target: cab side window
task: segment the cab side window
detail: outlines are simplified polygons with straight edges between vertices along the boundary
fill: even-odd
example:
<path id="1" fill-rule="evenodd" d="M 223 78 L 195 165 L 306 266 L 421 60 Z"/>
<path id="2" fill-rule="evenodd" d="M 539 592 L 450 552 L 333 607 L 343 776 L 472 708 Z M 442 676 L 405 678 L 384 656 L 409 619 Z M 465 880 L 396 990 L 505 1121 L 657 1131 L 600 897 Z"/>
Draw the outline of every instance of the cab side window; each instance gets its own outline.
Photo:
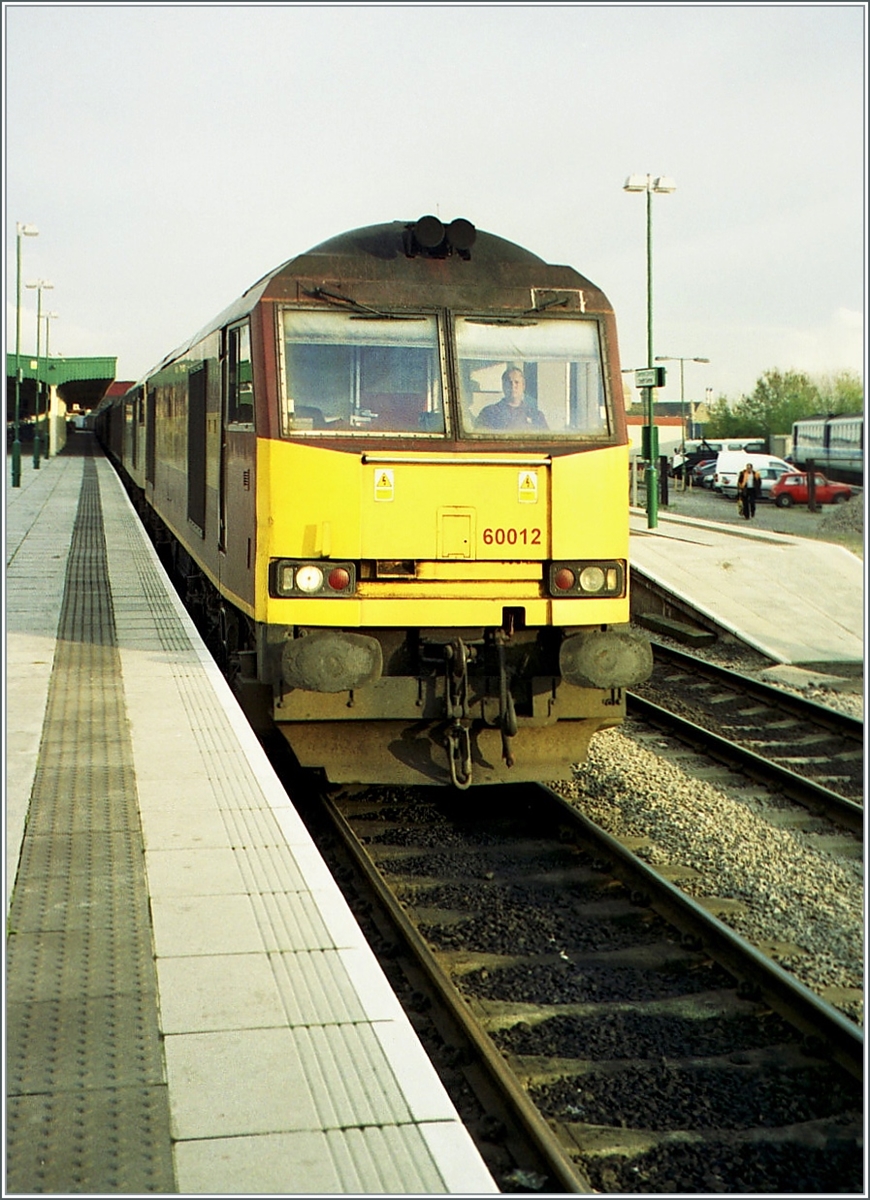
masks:
<path id="1" fill-rule="evenodd" d="M 228 424 L 241 424 L 254 425 L 254 403 L 250 340 L 250 326 L 246 323 L 227 330 L 226 369 L 227 403 L 226 408 Z"/>

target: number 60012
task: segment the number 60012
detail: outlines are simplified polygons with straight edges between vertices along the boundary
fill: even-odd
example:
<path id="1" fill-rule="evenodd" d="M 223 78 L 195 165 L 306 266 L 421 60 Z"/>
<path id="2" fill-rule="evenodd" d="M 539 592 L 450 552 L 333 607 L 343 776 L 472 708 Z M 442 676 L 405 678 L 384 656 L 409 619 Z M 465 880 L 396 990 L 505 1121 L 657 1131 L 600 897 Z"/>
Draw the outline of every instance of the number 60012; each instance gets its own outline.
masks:
<path id="1" fill-rule="evenodd" d="M 541 530 L 537 528 L 530 529 L 522 528 L 486 528 L 483 532 L 482 538 L 484 545 L 528 545 L 535 546 L 541 543 Z"/>

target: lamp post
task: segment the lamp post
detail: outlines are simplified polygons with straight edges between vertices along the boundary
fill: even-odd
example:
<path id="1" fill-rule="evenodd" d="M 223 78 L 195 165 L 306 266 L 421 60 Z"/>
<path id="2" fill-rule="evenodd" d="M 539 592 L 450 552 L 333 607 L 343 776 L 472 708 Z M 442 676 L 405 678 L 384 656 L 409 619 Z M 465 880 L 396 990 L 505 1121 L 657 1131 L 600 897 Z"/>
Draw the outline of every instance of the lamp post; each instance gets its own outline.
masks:
<path id="1" fill-rule="evenodd" d="M 21 479 L 20 409 L 20 389 L 21 377 L 20 358 L 21 264 L 21 240 L 23 236 L 38 236 L 38 229 L 33 225 L 16 223 L 16 340 L 15 363 L 15 399 L 14 438 L 12 450 L 11 481 L 13 487 L 20 487 Z"/>
<path id="2" fill-rule="evenodd" d="M 646 192 L 647 300 L 647 367 L 652 371 L 654 362 L 653 353 L 652 258 L 652 193 L 668 194 L 677 190 L 674 181 L 667 177 L 656 177 L 648 175 L 629 175 L 623 189 L 630 192 Z M 657 503 L 658 473 L 656 465 L 657 457 L 657 441 L 654 420 L 654 386 L 644 387 L 647 416 L 645 455 L 648 461 L 647 474 L 647 504 L 648 528 L 657 527 Z"/>
<path id="3" fill-rule="evenodd" d="M 50 322 L 58 318 L 59 314 L 55 312 L 44 313 L 46 342 L 45 347 L 46 371 L 47 377 L 51 370 L 50 355 Z M 48 394 L 46 405 L 46 418 L 47 424 L 44 457 L 48 460 L 51 450 L 51 431 L 50 418 L 51 396 L 51 380 L 47 378 Z"/>
<path id="4" fill-rule="evenodd" d="M 710 363 L 709 358 L 701 357 L 656 356 L 656 362 L 673 361 L 679 361 L 680 365 L 680 389 L 682 430 L 681 455 L 685 459 L 686 420 L 684 378 L 684 364 L 688 361 L 700 363 Z"/>
<path id="5" fill-rule="evenodd" d="M 25 285 L 28 289 L 37 289 L 38 300 L 37 307 L 36 389 L 34 435 L 33 464 L 34 469 L 40 469 L 40 464 L 41 376 L 40 361 L 42 314 L 42 291 L 53 289 L 54 284 L 41 279 Z"/>

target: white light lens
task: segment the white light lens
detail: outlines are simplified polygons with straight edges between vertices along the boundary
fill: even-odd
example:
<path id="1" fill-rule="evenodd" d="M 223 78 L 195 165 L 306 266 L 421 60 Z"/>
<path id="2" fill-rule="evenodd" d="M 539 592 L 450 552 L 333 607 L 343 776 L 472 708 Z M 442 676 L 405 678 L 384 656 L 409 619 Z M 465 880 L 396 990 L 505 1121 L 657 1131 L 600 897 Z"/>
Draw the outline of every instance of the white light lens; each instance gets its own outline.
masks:
<path id="1" fill-rule="evenodd" d="M 300 568 L 296 571 L 296 586 L 298 590 L 310 594 L 318 591 L 322 588 L 324 577 L 321 569 L 313 565 L 307 565 Z"/>
<path id="2" fill-rule="evenodd" d="M 581 571 L 579 578 L 580 585 L 583 591 L 592 593 L 602 591 L 605 584 L 605 572 L 600 566 L 588 566 Z"/>

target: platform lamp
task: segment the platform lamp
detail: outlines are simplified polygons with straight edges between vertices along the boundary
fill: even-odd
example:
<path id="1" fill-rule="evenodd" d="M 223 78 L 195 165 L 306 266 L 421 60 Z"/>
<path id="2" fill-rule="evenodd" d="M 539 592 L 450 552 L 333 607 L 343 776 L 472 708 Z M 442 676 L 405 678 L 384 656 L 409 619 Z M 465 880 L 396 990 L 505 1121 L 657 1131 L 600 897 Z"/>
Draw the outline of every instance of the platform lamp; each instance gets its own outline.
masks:
<path id="1" fill-rule="evenodd" d="M 709 364 L 711 360 L 703 357 L 656 356 L 655 362 L 674 361 L 680 361 L 680 390 L 682 430 L 681 455 L 685 459 L 686 421 L 684 376 L 684 365 L 686 361 Z"/>
<path id="2" fill-rule="evenodd" d="M 44 290 L 52 290 L 55 285 L 45 280 L 40 279 L 34 282 L 25 284 L 28 289 L 36 289 L 38 298 L 37 307 L 36 390 L 35 409 L 33 464 L 34 469 L 40 469 L 40 455 L 41 445 L 40 424 L 41 416 L 40 412 L 41 404 L 41 362 L 42 294 Z"/>
<path id="3" fill-rule="evenodd" d="M 46 375 L 51 371 L 50 356 L 50 322 L 58 318 L 59 314 L 55 312 L 44 313 L 46 345 L 45 343 Z M 47 460 L 50 456 L 51 440 L 51 432 L 49 422 L 49 417 L 51 390 L 51 380 L 47 378 L 48 392 L 48 397 L 46 405 L 46 413 L 47 425 L 44 456 Z"/>
<path id="4" fill-rule="evenodd" d="M 11 481 L 13 487 L 20 487 L 21 483 L 20 405 L 20 394 L 21 372 L 20 362 L 21 294 L 21 241 L 23 236 L 38 236 L 38 230 L 35 225 L 16 223 L 16 339 L 15 362 L 15 397 L 14 438 L 12 450 Z"/>
<path id="5" fill-rule="evenodd" d="M 652 193 L 669 194 L 676 190 L 676 183 L 668 177 L 655 177 L 648 175 L 629 175 L 623 189 L 630 192 L 646 192 L 647 300 L 647 371 L 655 371 L 653 353 L 652 267 Z M 656 374 L 654 383 L 643 385 L 647 418 L 644 440 L 644 456 L 647 461 L 647 504 L 648 528 L 656 528 L 658 500 L 657 441 L 654 420 L 654 388 L 660 385 Z"/>

